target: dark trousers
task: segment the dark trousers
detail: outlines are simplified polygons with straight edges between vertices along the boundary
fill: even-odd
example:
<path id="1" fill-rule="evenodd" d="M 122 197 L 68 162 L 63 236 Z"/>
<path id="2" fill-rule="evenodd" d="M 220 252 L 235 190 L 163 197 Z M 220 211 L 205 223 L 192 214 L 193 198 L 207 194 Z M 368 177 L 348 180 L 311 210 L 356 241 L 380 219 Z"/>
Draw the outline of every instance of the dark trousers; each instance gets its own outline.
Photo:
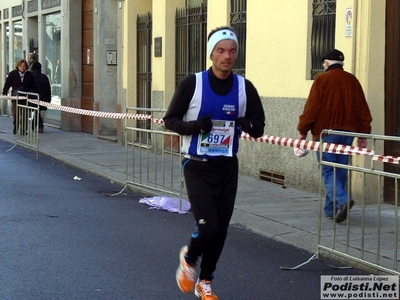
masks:
<path id="1" fill-rule="evenodd" d="M 12 101 L 12 106 L 13 120 L 13 124 L 15 127 L 16 123 L 16 117 L 17 109 L 16 100 L 12 100 L 11 103 Z"/>
<path id="2" fill-rule="evenodd" d="M 43 128 L 44 127 L 43 120 L 42 116 L 41 115 L 42 110 L 38 111 L 40 112 L 36 111 L 35 110 L 35 114 L 34 119 L 32 123 L 32 130 L 33 130 L 37 127 L 38 123 L 39 120 L 39 129 Z"/>
<path id="3" fill-rule="evenodd" d="M 18 125 L 20 126 L 21 133 L 25 133 L 25 132 L 27 129 L 28 115 L 27 117 L 26 113 L 21 114 L 21 109 L 18 116 L 19 121 L 19 125 L 18 123 L 17 125 L 17 100 L 12 100 L 12 107 L 13 117 L 14 133 L 16 130 Z M 26 105 L 27 101 L 25 100 L 18 100 L 20 105 Z M 24 110 L 23 110 L 24 112 L 26 111 Z"/>
<path id="4" fill-rule="evenodd" d="M 202 257 L 199 276 L 200 280 L 212 280 L 216 265 L 223 249 L 230 220 L 234 209 L 238 180 L 238 161 L 236 156 L 231 158 L 225 157 L 219 157 L 205 162 L 187 159 L 183 160 L 185 181 L 193 215 L 195 219 L 196 231 L 192 234 L 187 255 L 187 259 L 189 263 L 195 263 L 199 257 Z"/>

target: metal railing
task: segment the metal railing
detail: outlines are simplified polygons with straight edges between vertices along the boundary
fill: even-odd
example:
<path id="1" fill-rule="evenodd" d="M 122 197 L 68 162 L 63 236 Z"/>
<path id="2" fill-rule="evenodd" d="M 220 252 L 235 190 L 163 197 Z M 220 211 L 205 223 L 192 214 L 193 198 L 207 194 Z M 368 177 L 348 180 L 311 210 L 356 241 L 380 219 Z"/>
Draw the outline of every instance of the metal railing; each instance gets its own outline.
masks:
<path id="1" fill-rule="evenodd" d="M 16 145 L 18 144 L 23 146 L 36 152 L 36 160 L 39 156 L 39 116 L 40 112 L 39 103 L 39 94 L 35 93 L 23 92 L 19 91 L 17 95 L 16 104 Z M 34 97 L 38 101 L 37 104 L 29 103 L 27 99 L 25 99 L 29 97 Z"/>
<path id="2" fill-rule="evenodd" d="M 15 130 L 14 134 L 16 135 L 15 144 L 8 151 L 12 150 L 15 146 L 20 145 L 32 150 L 36 151 L 36 159 L 39 159 L 39 116 L 40 112 L 39 103 L 39 94 L 35 93 L 22 92 L 18 92 L 16 96 L 3 96 L 0 98 L 4 101 L 16 101 L 15 110 Z M 34 96 L 34 99 L 38 102 L 35 104 L 27 101 L 28 96 L 31 100 Z"/>
<path id="3" fill-rule="evenodd" d="M 157 123 L 153 118 L 148 120 L 152 127 L 148 129 L 139 128 L 135 126 L 136 120 L 131 120 L 125 119 L 125 132 L 124 136 L 125 140 L 126 158 L 126 186 L 133 186 L 148 192 L 164 193 L 176 196 L 182 199 L 183 185 L 182 157 L 180 152 L 181 138 L 179 134 L 169 131 L 164 130 L 163 125 Z M 148 112 L 158 112 L 164 114 L 166 109 L 150 109 L 133 107 L 129 107 L 125 110 L 127 114 L 137 114 L 145 119 L 149 117 Z M 144 135 L 148 138 L 137 138 Z"/>
<path id="4" fill-rule="evenodd" d="M 325 161 L 320 150 L 320 189 L 317 240 L 317 251 L 308 261 L 293 268 L 282 267 L 282 269 L 296 269 L 321 256 L 326 256 L 343 262 L 348 265 L 365 269 L 370 272 L 400 275 L 398 264 L 399 223 L 398 200 L 400 174 L 396 174 L 382 171 L 384 166 L 376 165 L 387 161 L 379 158 L 388 156 L 376 154 L 377 149 L 383 149 L 384 141 L 400 142 L 400 137 L 377 135 L 372 135 L 329 130 L 323 130 L 321 137 L 321 146 L 324 134 L 333 134 L 365 138 L 372 142 L 372 149 L 369 156 L 370 160 L 366 156 L 364 164 L 369 166 L 363 167 L 352 164 L 346 165 Z M 356 204 L 352 210 L 348 210 L 346 221 L 338 224 L 334 221 L 324 218 L 323 205 L 325 194 L 322 184 L 322 166 L 332 166 L 334 177 L 333 183 L 336 187 L 336 172 L 338 168 L 347 169 L 348 179 L 348 199 L 355 198 L 354 188 L 358 189 Z M 385 187 L 383 183 L 385 178 L 393 178 L 395 189 L 393 205 L 385 203 L 383 197 Z M 372 196 L 368 193 L 373 193 L 374 203 L 366 201 Z M 377 186 L 379 190 L 368 190 L 370 186 Z M 399 163 L 400 160 L 395 159 L 390 163 Z M 337 197 L 334 192 L 334 199 Z"/>

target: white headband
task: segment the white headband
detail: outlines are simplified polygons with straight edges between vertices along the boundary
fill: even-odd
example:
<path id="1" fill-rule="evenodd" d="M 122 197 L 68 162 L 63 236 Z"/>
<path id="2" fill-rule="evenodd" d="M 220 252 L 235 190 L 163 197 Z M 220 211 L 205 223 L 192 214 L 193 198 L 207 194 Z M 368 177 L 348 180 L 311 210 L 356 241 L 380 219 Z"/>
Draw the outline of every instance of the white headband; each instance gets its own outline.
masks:
<path id="1" fill-rule="evenodd" d="M 238 50 L 239 45 L 238 44 L 238 40 L 236 34 L 232 31 L 228 29 L 224 29 L 222 30 L 216 31 L 210 38 L 208 42 L 208 53 L 210 58 L 214 49 L 217 44 L 218 43 L 223 40 L 232 40 L 236 42 L 237 48 L 237 52 Z"/>

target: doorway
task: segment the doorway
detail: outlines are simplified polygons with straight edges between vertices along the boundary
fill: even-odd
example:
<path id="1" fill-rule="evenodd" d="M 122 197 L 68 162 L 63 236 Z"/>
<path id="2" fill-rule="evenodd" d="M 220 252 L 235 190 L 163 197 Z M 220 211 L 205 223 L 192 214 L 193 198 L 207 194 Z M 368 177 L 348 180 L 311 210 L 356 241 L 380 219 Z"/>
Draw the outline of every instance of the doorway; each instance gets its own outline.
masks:
<path id="1" fill-rule="evenodd" d="M 399 76 L 400 64 L 400 1 L 396 0 L 386 0 L 386 34 L 385 38 L 386 42 L 385 47 L 385 135 L 396 136 L 400 136 L 400 80 Z M 395 179 L 385 177 L 384 200 L 387 203 L 394 203 L 395 199 Z M 385 141 L 385 155 L 400 156 L 400 149 L 397 142 Z M 386 163 L 384 167 L 384 171 L 393 173 L 400 174 L 400 165 Z"/>
<path id="2" fill-rule="evenodd" d="M 81 109 L 94 110 L 94 71 L 93 48 L 93 0 L 83 0 L 82 3 L 82 88 Z M 81 121 L 81 125 L 82 131 L 93 134 L 93 117 L 89 116 L 82 115 Z"/>

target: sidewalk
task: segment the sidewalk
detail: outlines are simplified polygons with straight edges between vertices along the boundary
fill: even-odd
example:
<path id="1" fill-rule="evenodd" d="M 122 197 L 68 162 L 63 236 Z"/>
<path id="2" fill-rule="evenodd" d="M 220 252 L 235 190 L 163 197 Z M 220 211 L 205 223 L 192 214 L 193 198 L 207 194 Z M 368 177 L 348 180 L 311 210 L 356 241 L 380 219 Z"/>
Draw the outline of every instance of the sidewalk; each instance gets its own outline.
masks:
<path id="1" fill-rule="evenodd" d="M 257 233 L 295 246 L 313 253 L 317 251 L 317 239 L 318 205 L 319 195 L 309 193 L 291 188 L 284 188 L 279 185 L 240 175 L 236 206 L 231 223 Z M 39 155 L 47 155 L 65 163 L 103 177 L 119 184 L 123 187 L 125 183 L 125 147 L 119 144 L 95 138 L 90 134 L 79 132 L 68 132 L 45 126 L 44 133 L 40 134 Z M 16 139 L 12 132 L 12 118 L 5 116 L 0 116 L 0 139 L 13 143 Z M 333 221 L 323 218 L 322 223 L 324 232 L 324 236 L 328 236 L 331 231 Z M 350 239 L 356 241 L 360 239 L 358 234 L 350 235 Z M 389 241 L 384 241 L 386 235 L 381 235 L 381 244 L 389 244 Z M 361 226 L 360 222 L 352 222 L 352 226 Z M 346 226 L 339 226 L 344 231 Z M 356 203 L 355 210 L 359 209 Z M 394 229 L 389 227 L 388 231 Z"/>

